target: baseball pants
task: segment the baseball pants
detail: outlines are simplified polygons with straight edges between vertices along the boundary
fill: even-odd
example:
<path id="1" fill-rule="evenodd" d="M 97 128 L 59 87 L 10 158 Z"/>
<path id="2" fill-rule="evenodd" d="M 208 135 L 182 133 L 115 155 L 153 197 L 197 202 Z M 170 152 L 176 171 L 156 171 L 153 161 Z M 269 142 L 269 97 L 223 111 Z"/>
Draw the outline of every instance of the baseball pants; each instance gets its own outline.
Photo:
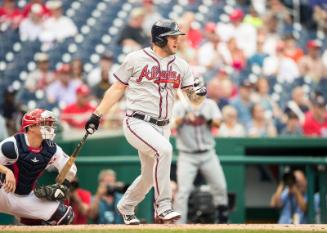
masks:
<path id="1" fill-rule="evenodd" d="M 169 126 L 160 127 L 142 120 L 130 117 L 126 117 L 124 120 L 123 128 L 127 141 L 138 150 L 138 152 L 141 164 L 141 173 L 134 181 L 128 189 L 118 204 L 118 209 L 124 214 L 134 214 L 134 209 L 144 198 L 153 185 L 155 192 L 155 210 L 157 215 L 167 210 L 172 208 L 171 203 L 172 193 L 170 183 L 170 169 L 172 157 L 172 147 L 169 141 L 170 131 Z"/>
<path id="2" fill-rule="evenodd" d="M 175 206 L 175 210 L 181 214 L 181 218 L 178 223 L 187 223 L 188 204 L 188 200 L 191 193 L 193 189 L 193 183 L 199 169 L 206 180 L 210 188 L 210 190 L 213 196 L 213 201 L 215 206 L 228 204 L 227 187 L 225 177 L 219 160 L 214 150 L 209 151 L 201 154 L 196 154 L 180 153 L 178 157 L 177 166 L 177 175 L 178 191 L 176 195 Z"/>
<path id="3" fill-rule="evenodd" d="M 53 201 L 43 200 L 36 197 L 33 192 L 27 195 L 18 195 L 14 193 L 7 193 L 4 189 L 0 188 L 0 212 L 5 213 L 19 217 L 34 219 L 40 219 L 45 221 L 49 220 L 57 209 L 59 205 L 59 201 Z"/>

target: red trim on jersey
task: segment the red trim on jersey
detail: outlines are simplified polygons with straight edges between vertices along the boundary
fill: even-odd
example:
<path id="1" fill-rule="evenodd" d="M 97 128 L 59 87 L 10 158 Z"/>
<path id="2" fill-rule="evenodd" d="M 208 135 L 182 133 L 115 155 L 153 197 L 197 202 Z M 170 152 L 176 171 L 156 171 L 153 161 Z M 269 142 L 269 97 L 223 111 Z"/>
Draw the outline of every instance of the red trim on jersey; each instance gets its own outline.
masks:
<path id="1" fill-rule="evenodd" d="M 157 176 L 157 168 L 159 161 L 159 155 L 158 151 L 143 139 L 138 135 L 137 135 L 135 131 L 132 130 L 129 124 L 128 119 L 127 117 L 126 119 L 126 124 L 131 133 L 133 134 L 139 139 L 153 150 L 154 150 L 156 157 L 157 162 L 155 170 L 154 179 L 155 177 L 155 188 L 157 192 L 157 194 L 158 196 L 160 192 L 159 191 L 158 181 Z"/>
<path id="2" fill-rule="evenodd" d="M 16 162 L 15 164 L 14 162 L 13 167 L 13 171 L 16 182 L 16 187 L 17 187 L 19 180 L 19 168 Z"/>
<path id="3" fill-rule="evenodd" d="M 166 92 L 166 111 L 164 119 L 167 119 L 168 113 L 168 90 L 169 89 L 165 88 Z"/>
<path id="4" fill-rule="evenodd" d="M 124 82 L 119 78 L 117 78 L 119 77 L 115 74 L 112 75 L 120 82 L 125 85 L 129 85 L 129 84 Z"/>
<path id="5" fill-rule="evenodd" d="M 38 148 L 33 148 L 35 147 L 28 146 L 28 150 L 31 152 L 36 153 L 40 153 L 42 149 L 42 146 Z"/>
<path id="6" fill-rule="evenodd" d="M 154 177 L 155 175 L 155 184 L 157 192 L 157 196 L 159 196 L 160 192 L 159 193 L 158 178 L 158 171 L 159 157 L 156 157 L 156 161 L 155 172 Z M 154 200 L 157 201 L 157 199 Z"/>
<path id="7" fill-rule="evenodd" d="M 157 82 L 158 86 L 158 92 L 160 97 L 159 104 L 159 114 L 158 118 L 161 118 L 162 110 L 162 97 L 160 87 L 160 79 L 158 83 Z M 143 48 L 144 53 L 153 59 L 158 65 L 159 69 L 159 74 L 161 70 L 160 63 L 155 57 L 150 54 L 144 49 Z"/>
<path id="8" fill-rule="evenodd" d="M 164 119 L 167 119 L 168 113 L 168 96 L 167 83 L 165 84 L 166 96 L 166 111 Z M 167 63 L 167 72 L 169 69 L 169 65 L 170 65 L 175 61 L 176 57 L 174 56 L 172 60 Z"/>

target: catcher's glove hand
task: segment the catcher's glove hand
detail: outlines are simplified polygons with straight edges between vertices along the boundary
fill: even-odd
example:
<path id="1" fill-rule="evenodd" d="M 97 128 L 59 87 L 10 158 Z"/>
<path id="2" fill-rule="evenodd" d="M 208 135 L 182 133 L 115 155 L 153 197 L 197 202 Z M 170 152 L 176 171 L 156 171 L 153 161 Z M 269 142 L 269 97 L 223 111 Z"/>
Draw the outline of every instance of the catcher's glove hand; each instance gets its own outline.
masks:
<path id="1" fill-rule="evenodd" d="M 65 199 L 68 198 L 69 194 L 69 187 L 65 186 L 67 185 L 59 184 L 51 184 L 53 185 L 42 186 L 36 187 L 34 191 L 35 196 L 36 196 L 41 199 L 45 199 L 47 200 L 54 201 L 58 200 L 60 201 Z"/>

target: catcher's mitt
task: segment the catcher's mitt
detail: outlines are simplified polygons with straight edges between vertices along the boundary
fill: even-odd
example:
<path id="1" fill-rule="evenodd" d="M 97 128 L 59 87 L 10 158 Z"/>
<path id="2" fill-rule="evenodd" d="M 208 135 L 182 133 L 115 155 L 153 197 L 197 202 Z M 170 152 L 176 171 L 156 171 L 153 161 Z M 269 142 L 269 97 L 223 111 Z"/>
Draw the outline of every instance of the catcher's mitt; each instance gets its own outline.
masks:
<path id="1" fill-rule="evenodd" d="M 60 201 L 65 199 L 68 198 L 69 192 L 69 187 L 66 186 L 61 184 L 51 184 L 53 185 L 42 186 L 36 187 L 34 191 L 35 196 L 41 199 L 45 199 L 47 200 L 54 201 L 58 200 Z"/>

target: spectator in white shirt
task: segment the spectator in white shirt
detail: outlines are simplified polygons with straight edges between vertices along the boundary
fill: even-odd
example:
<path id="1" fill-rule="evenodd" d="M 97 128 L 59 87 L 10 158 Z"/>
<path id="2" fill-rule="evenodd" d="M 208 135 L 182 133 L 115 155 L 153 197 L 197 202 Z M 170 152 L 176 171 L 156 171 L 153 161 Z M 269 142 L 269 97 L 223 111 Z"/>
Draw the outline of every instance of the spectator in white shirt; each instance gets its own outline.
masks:
<path id="1" fill-rule="evenodd" d="M 263 71 L 265 76 L 276 76 L 280 81 L 284 82 L 288 82 L 290 83 L 300 76 L 300 73 L 297 65 L 294 60 L 286 56 L 285 56 L 284 52 L 285 46 L 284 48 L 284 44 L 281 40 L 277 46 L 276 51 L 276 55 L 267 57 L 264 61 L 263 67 Z"/>
<path id="2" fill-rule="evenodd" d="M 71 69 L 69 65 L 67 64 L 63 64 L 63 65 L 59 67 L 56 73 L 57 75 L 57 80 L 50 85 L 47 89 L 46 91 L 47 97 L 49 103 L 55 103 L 59 104 L 60 107 L 64 107 L 75 102 L 76 100 L 76 90 L 82 83 L 81 81 L 76 79 L 72 79 Z"/>
<path id="3" fill-rule="evenodd" d="M 113 61 L 114 57 L 112 52 L 108 51 L 105 51 L 101 56 L 101 58 L 98 66 L 92 70 L 90 72 L 87 77 L 87 82 L 90 87 L 94 87 L 95 86 L 101 81 L 106 80 L 110 85 L 114 82 L 116 81 L 116 80 L 113 75 L 114 70 L 116 66 Z"/>
<path id="4" fill-rule="evenodd" d="M 44 22 L 43 19 L 43 10 L 41 5 L 39 4 L 34 4 L 31 6 L 31 10 L 27 19 L 26 17 L 21 23 L 19 28 L 20 36 L 20 37 L 22 41 L 27 40 L 33 41 L 37 39 L 42 31 Z"/>
<path id="5" fill-rule="evenodd" d="M 236 109 L 232 106 L 230 105 L 226 105 L 222 110 L 223 119 L 223 123 L 220 126 L 218 135 L 221 137 L 243 137 L 245 136 L 245 132 L 244 128 L 237 120 L 237 113 Z"/>
<path id="6" fill-rule="evenodd" d="M 218 24 L 217 26 L 217 30 L 218 34 L 222 40 L 226 42 L 230 40 L 231 38 L 235 38 L 236 40 L 237 46 L 241 49 L 242 49 L 246 56 L 246 57 L 250 57 L 251 56 L 255 53 L 256 49 L 256 45 L 257 35 L 256 29 L 251 25 L 242 22 L 244 17 L 244 12 L 240 9 L 236 9 L 230 13 L 230 24 Z"/>
<path id="7" fill-rule="evenodd" d="M 320 79 L 326 76 L 327 76 L 327 65 L 324 65 L 323 62 L 320 52 L 320 50 L 322 46 L 321 42 L 316 40 L 309 40 L 307 43 L 307 53 L 300 61 L 299 65 L 301 74 L 305 77 L 307 77 L 316 83 L 317 83 L 321 80 Z"/>
<path id="8" fill-rule="evenodd" d="M 208 22 L 205 26 L 204 34 L 207 41 L 200 46 L 198 56 L 199 64 L 209 69 L 216 68 L 217 68 L 222 65 L 223 61 L 221 53 L 222 50 L 220 40 L 218 35 L 216 32 L 216 26 L 214 22 Z"/>
<path id="9" fill-rule="evenodd" d="M 45 28 L 40 37 L 41 41 L 46 42 L 60 41 L 73 36 L 77 34 L 77 29 L 73 21 L 69 18 L 63 15 L 62 3 L 60 1 L 54 0 L 52 1 L 48 1 L 46 5 L 49 9 L 51 12 L 52 16 L 47 19 L 44 24 Z"/>
<path id="10" fill-rule="evenodd" d="M 30 73 L 28 75 L 25 82 L 25 87 L 28 91 L 33 92 L 37 90 L 44 90 L 49 84 L 53 82 L 55 78 L 53 72 L 49 70 L 49 59 L 47 54 L 45 53 L 37 53 L 34 60 L 36 61 L 37 65 L 37 69 L 36 69 Z"/>

